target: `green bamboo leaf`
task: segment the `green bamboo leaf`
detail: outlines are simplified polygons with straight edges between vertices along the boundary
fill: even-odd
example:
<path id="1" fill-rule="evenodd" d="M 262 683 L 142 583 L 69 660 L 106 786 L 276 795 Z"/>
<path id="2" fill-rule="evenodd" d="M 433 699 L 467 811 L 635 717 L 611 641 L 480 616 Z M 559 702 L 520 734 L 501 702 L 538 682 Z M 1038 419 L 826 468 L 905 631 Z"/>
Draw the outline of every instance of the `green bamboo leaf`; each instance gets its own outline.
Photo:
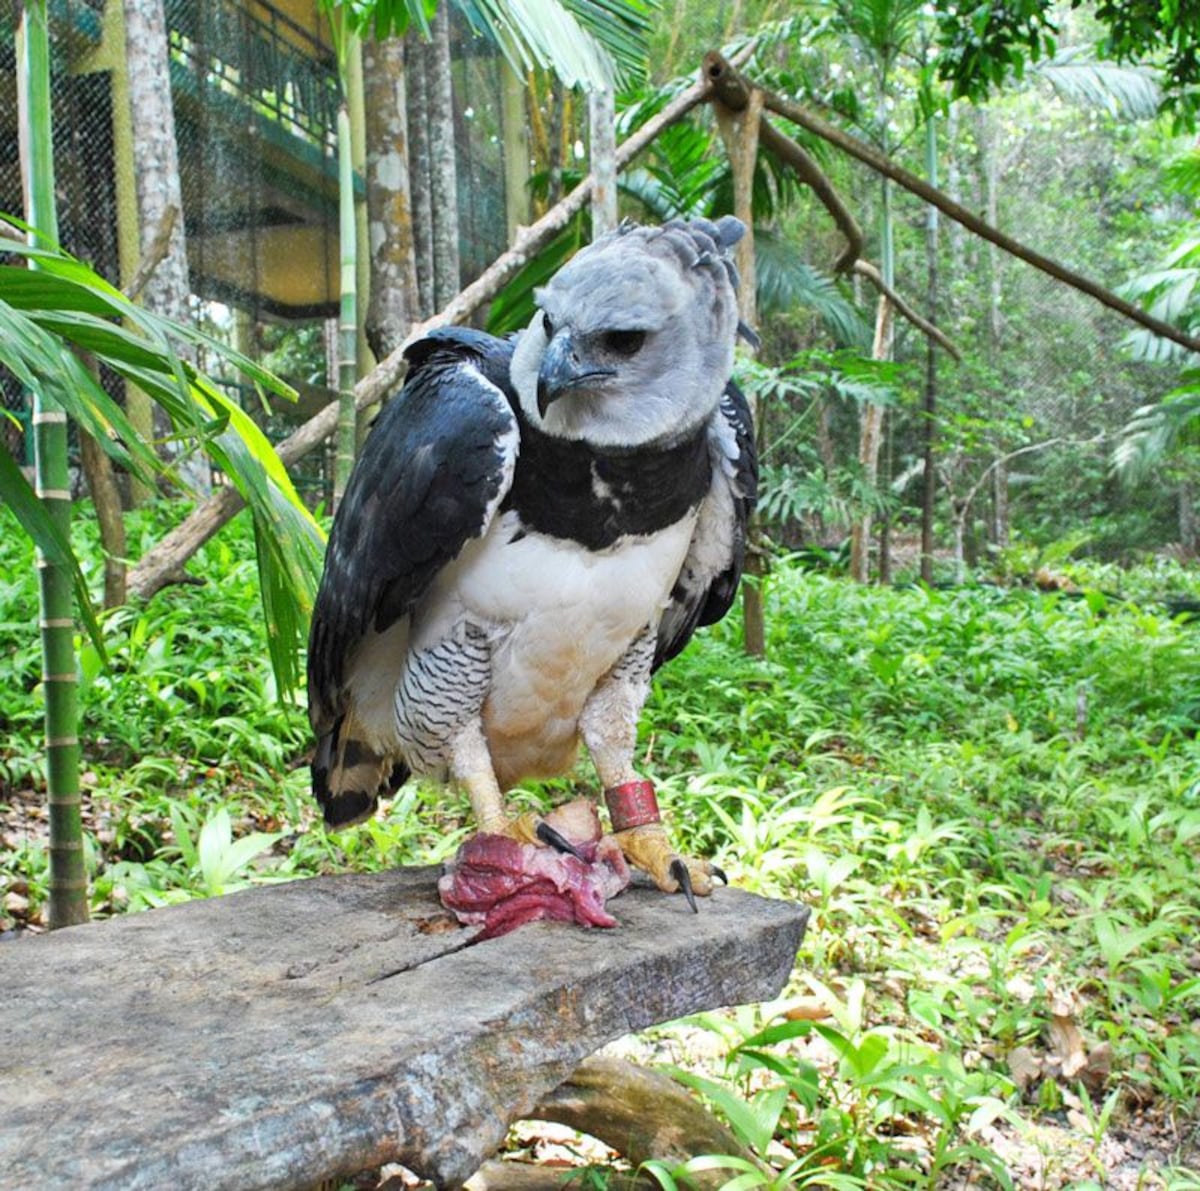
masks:
<path id="1" fill-rule="evenodd" d="M 72 578 L 77 606 L 91 642 L 103 659 L 107 657 L 103 636 L 85 577 L 71 546 L 45 508 L 7 448 L 0 446 L 0 499 L 12 510 L 25 531 L 45 556 L 57 565 L 67 568 Z"/>
<path id="2" fill-rule="evenodd" d="M 44 268 L 35 269 L 14 265 L 0 265 L 0 298 L 15 308 L 26 310 L 70 310 L 102 316 L 116 314 L 117 310 L 112 301 L 87 285 L 58 276 Z M 49 259 L 46 253 L 36 259 L 43 261 Z M 9 251 L 6 241 L 5 252 Z"/>
<path id="3" fill-rule="evenodd" d="M 92 435 L 108 454 L 121 465 L 147 482 L 163 468 L 158 456 L 141 438 L 129 422 L 121 406 L 107 394 L 89 369 L 63 345 L 61 340 L 0 301 L 0 363 L 9 369 L 25 387 L 32 390 L 44 384 L 52 384 L 57 397 L 71 418 Z"/>

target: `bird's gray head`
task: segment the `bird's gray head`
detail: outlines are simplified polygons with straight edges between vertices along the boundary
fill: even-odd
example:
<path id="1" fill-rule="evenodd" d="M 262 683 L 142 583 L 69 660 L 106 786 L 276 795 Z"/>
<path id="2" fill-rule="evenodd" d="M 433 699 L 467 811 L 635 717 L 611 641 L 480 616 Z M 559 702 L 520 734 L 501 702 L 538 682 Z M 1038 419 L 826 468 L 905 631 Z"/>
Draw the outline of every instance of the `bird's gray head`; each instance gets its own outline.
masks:
<path id="1" fill-rule="evenodd" d="M 540 310 L 517 342 L 510 370 L 526 418 L 550 434 L 603 446 L 631 446 L 683 437 L 708 418 L 718 403 L 731 371 L 738 324 L 736 296 L 737 275 L 729 251 L 745 232 L 743 224 L 731 216 L 717 221 L 675 221 L 656 228 L 627 223 L 580 252 L 535 295 Z"/>

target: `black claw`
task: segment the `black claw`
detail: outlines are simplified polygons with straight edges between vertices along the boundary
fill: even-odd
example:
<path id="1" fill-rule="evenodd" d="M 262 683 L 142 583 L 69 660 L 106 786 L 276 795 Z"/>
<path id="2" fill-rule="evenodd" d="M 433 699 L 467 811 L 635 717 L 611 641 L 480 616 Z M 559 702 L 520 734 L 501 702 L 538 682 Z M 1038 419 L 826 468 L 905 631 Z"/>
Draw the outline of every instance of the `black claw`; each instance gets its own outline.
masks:
<path id="1" fill-rule="evenodd" d="M 535 832 L 537 838 L 550 847 L 561 853 L 572 855 L 581 861 L 587 863 L 586 858 L 574 844 L 554 828 L 544 821 L 540 821 Z"/>
<path id="2" fill-rule="evenodd" d="M 698 913 L 698 908 L 691 881 L 690 873 L 685 862 L 680 857 L 671 861 L 668 871 L 671 877 L 677 881 L 693 913 Z"/>
<path id="3" fill-rule="evenodd" d="M 723 869 L 714 863 L 709 862 L 709 871 L 711 875 L 719 879 L 723 885 L 728 886 L 729 882 L 728 878 Z"/>

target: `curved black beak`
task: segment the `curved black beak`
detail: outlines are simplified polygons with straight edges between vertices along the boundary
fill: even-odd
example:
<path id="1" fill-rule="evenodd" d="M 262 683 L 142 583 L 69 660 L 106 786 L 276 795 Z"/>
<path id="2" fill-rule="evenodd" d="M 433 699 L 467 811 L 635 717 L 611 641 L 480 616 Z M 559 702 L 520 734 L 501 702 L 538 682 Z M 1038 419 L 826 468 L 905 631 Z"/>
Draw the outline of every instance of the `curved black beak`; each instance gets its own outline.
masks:
<path id="1" fill-rule="evenodd" d="M 587 382 L 615 375 L 615 369 L 588 367 L 579 357 L 569 331 L 559 330 L 549 342 L 543 355 L 538 374 L 537 401 L 539 414 L 544 417 L 551 404 L 562 396 L 581 387 Z"/>

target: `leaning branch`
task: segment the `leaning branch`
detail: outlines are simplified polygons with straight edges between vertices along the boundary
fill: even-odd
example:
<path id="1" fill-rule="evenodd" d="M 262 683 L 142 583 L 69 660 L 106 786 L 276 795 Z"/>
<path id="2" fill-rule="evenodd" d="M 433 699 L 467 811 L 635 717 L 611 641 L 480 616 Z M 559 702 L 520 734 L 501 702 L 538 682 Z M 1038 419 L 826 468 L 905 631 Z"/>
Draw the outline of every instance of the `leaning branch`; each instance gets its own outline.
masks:
<path id="1" fill-rule="evenodd" d="M 846 272 L 860 256 L 865 242 L 863 234 L 855 218 L 813 158 L 797 143 L 775 128 L 764 116 L 760 116 L 757 137 L 759 143 L 792 168 L 802 181 L 809 186 L 824 206 L 848 243 L 834 265 L 834 273 Z M 717 105 L 733 112 L 742 112 L 751 104 L 751 96 L 756 92 L 765 97 L 765 92 L 749 83 L 735 70 L 726 69 L 730 64 L 715 50 L 705 56 L 702 74 L 713 82 Z M 714 75 L 714 64 L 719 64 Z"/>
<path id="2" fill-rule="evenodd" d="M 842 273 L 850 269 L 861 254 L 866 240 L 856 220 L 814 159 L 796 142 L 781 132 L 764 117 L 760 119 L 759 141 L 762 146 L 790 165 L 803 182 L 807 184 L 824 206 L 845 238 L 847 243 L 834 266 L 834 273 Z"/>
<path id="3" fill-rule="evenodd" d="M 759 116 L 756 141 L 793 169 L 802 182 L 810 186 L 848 242 L 833 268 L 836 273 L 852 271 L 870 279 L 900 315 L 944 349 L 956 360 L 961 360 L 961 354 L 949 338 L 932 323 L 917 313 L 893 288 L 886 285 L 879 270 L 860 257 L 864 244 L 864 236 L 854 217 L 816 162 L 800 145 L 774 127 L 764 116 Z M 722 69 L 717 76 L 721 85 L 715 89 L 717 108 L 737 112 L 745 110 L 751 105 L 753 95 L 759 95 L 758 105 L 761 109 L 764 91 L 750 86 L 739 74 Z M 721 56 L 713 53 L 705 57 L 705 73 L 710 75 L 714 61 L 725 63 Z"/>
<path id="4" fill-rule="evenodd" d="M 1200 341 L 1087 278 L 1036 251 L 989 224 L 939 190 L 893 161 L 889 157 L 826 121 L 801 105 L 763 88 L 765 107 L 828 141 L 934 206 L 972 232 L 1061 282 L 1093 298 L 1109 308 L 1155 333 L 1195 352 L 1200 352 Z M 749 85 L 733 63 L 712 51 L 705 58 L 705 71 L 723 103 L 727 93 L 735 97 Z"/>
<path id="5" fill-rule="evenodd" d="M 519 230 L 513 246 L 459 294 L 440 312 L 413 328 L 404 342 L 355 385 L 355 405 L 359 410 L 378 403 L 402 378 L 405 366 L 402 352 L 414 341 L 437 327 L 462 322 L 497 294 L 501 287 L 563 228 L 590 200 L 593 181 L 590 173 L 573 191 L 532 225 Z M 178 578 L 186 561 L 245 505 L 237 490 L 231 486 L 219 489 L 139 560 L 129 573 L 129 594 L 146 599 Z M 712 84 L 702 76 L 622 143 L 616 153 L 617 170 L 622 169 L 666 128 L 712 96 Z M 337 426 L 337 402 L 332 402 L 277 446 L 277 452 L 283 464 L 289 468 L 330 436 Z M 739 64 L 749 58 L 753 47 L 749 45 L 731 61 Z"/>
<path id="6" fill-rule="evenodd" d="M 123 291 L 126 297 L 132 301 L 137 299 L 157 269 L 169 252 L 171 236 L 179 216 L 179 208 L 173 204 L 169 204 L 163 210 L 160 216 L 151 241 L 146 252 L 138 263 L 132 278 Z"/>

